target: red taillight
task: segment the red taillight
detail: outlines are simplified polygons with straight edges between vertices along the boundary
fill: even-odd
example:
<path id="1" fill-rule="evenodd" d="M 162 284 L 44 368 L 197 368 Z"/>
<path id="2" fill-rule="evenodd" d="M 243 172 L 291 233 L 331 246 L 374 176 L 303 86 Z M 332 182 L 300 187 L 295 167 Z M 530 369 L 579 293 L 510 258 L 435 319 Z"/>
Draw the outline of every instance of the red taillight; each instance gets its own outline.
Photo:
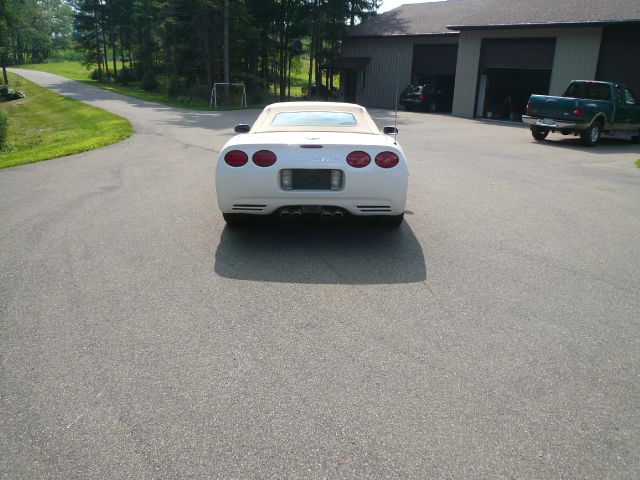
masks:
<path id="1" fill-rule="evenodd" d="M 582 118 L 585 114 L 584 109 L 581 107 L 576 107 L 571 112 L 574 117 Z"/>
<path id="2" fill-rule="evenodd" d="M 346 159 L 347 163 L 352 167 L 357 168 L 361 168 L 365 167 L 370 164 L 371 159 L 369 155 L 365 152 L 360 151 L 356 151 L 349 154 Z"/>
<path id="3" fill-rule="evenodd" d="M 419 97 L 419 101 L 424 101 L 425 96 L 423 95 L 425 94 L 420 94 Z"/>
<path id="4" fill-rule="evenodd" d="M 375 162 L 379 167 L 388 169 L 396 166 L 399 162 L 399 157 L 395 153 L 391 152 L 380 152 L 375 158 Z"/>
<path id="5" fill-rule="evenodd" d="M 528 114 L 530 113 L 531 101 L 529 100 L 526 106 L 526 113 Z"/>
<path id="6" fill-rule="evenodd" d="M 262 150 L 253 154 L 252 159 L 253 163 L 261 167 L 269 167 L 276 163 L 277 157 L 273 152 L 266 150 Z"/>
<path id="7" fill-rule="evenodd" d="M 224 158 L 226 163 L 230 166 L 235 167 L 240 167 L 244 165 L 248 162 L 248 157 L 246 153 L 238 150 L 234 150 L 227 152 Z"/>

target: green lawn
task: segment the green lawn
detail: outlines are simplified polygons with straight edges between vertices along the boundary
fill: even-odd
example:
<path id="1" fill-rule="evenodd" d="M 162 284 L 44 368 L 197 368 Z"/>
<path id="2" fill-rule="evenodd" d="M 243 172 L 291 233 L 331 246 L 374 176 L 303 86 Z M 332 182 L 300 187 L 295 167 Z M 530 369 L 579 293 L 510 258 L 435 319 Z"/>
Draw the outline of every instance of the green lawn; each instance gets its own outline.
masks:
<path id="1" fill-rule="evenodd" d="M 132 134 L 132 128 L 127 120 L 105 111 L 56 94 L 34 84 L 14 74 L 9 73 L 10 86 L 23 91 L 27 95 L 24 99 L 8 102 L 0 103 L 0 108 L 7 113 L 9 125 L 7 143 L 4 149 L 0 151 L 0 168 L 35 162 L 86 151 L 111 144 L 128 137 Z"/>
<path id="2" fill-rule="evenodd" d="M 90 71 L 78 62 L 70 61 L 53 61 L 46 63 L 15 66 L 19 68 L 48 72 L 107 90 L 154 102 L 176 107 L 200 110 L 209 110 L 208 101 L 192 98 L 177 99 L 166 94 L 166 76 L 158 75 L 159 87 L 156 92 L 148 92 L 143 89 L 138 82 L 125 86 L 111 82 L 100 82 L 90 79 Z M 292 99 L 301 98 L 303 87 L 306 88 L 308 80 L 308 59 L 302 59 L 296 70 L 292 72 L 291 87 Z M 339 75 L 335 75 L 334 80 L 335 87 L 339 86 Z M 253 107 L 261 107 L 264 105 L 249 105 Z"/>
<path id="3" fill-rule="evenodd" d="M 164 76 L 158 76 L 160 86 L 157 92 L 148 92 L 143 89 L 138 82 L 125 86 L 111 82 L 101 82 L 90 79 L 90 71 L 79 62 L 69 61 L 60 61 L 44 63 L 15 66 L 18 68 L 42 71 L 55 74 L 93 86 L 144 100 L 177 107 L 201 110 L 209 110 L 208 102 L 196 99 L 189 99 L 179 100 L 171 97 L 164 92 L 166 79 Z"/>
<path id="4" fill-rule="evenodd" d="M 68 61 L 60 61 L 58 62 L 54 62 L 37 64 L 19 65 L 15 66 L 15 68 L 44 71 L 62 76 L 71 79 L 79 81 L 90 81 L 90 70 L 89 70 L 78 62 Z M 90 82 L 96 83 L 94 80 Z"/>
<path id="5" fill-rule="evenodd" d="M 640 167 L 640 159 L 636 161 L 635 164 L 639 169 Z"/>

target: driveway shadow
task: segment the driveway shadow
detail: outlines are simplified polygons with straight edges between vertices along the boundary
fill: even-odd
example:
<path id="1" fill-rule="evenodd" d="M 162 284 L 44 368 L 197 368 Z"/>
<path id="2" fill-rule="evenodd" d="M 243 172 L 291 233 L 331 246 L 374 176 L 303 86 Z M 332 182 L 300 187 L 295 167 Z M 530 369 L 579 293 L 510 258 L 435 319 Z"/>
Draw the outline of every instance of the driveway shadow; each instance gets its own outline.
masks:
<path id="1" fill-rule="evenodd" d="M 426 278 L 426 266 L 422 249 L 409 225 L 405 221 L 399 229 L 387 229 L 360 222 L 347 222 L 343 224 L 307 223 L 284 225 L 274 221 L 240 228 L 224 227 L 215 257 L 215 272 L 223 277 L 242 280 L 312 284 L 387 284 L 423 282 Z"/>
<path id="2" fill-rule="evenodd" d="M 598 154 L 603 155 L 610 154 L 633 153 L 640 153 L 640 145 L 632 143 L 627 139 L 623 137 L 602 137 L 597 146 L 593 147 L 584 146 L 578 137 L 566 137 L 560 136 L 550 137 L 543 141 L 536 141 L 532 139 L 532 143 L 535 143 L 541 146 L 557 148 L 562 148 L 576 150 L 581 150 L 589 154 Z"/>

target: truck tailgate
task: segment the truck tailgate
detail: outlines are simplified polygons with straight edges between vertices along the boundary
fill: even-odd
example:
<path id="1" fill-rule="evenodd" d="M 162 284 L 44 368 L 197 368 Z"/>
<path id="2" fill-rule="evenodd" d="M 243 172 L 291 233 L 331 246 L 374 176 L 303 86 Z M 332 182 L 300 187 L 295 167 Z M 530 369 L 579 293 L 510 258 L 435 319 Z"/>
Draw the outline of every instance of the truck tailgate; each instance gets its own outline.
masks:
<path id="1" fill-rule="evenodd" d="M 529 114 L 535 117 L 555 119 L 564 119 L 568 117 L 576 106 L 578 106 L 578 100 L 574 98 L 532 95 L 530 101 Z"/>

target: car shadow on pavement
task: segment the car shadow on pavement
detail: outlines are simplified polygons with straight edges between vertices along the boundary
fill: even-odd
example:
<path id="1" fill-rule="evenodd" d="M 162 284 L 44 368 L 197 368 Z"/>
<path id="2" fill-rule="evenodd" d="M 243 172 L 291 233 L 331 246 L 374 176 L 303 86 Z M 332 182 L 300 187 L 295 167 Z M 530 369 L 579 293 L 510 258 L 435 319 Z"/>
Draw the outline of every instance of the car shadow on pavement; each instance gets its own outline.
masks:
<path id="1" fill-rule="evenodd" d="M 536 141 L 532 139 L 532 143 L 536 143 L 541 146 L 559 148 L 563 148 L 575 150 L 582 150 L 586 153 L 603 155 L 610 154 L 640 153 L 640 144 L 635 144 L 624 138 L 602 137 L 596 147 L 589 147 L 582 144 L 579 137 L 550 136 L 545 141 Z"/>
<path id="2" fill-rule="evenodd" d="M 224 227 L 215 256 L 215 272 L 219 275 L 230 279 L 311 284 L 387 284 L 423 282 L 426 278 L 425 259 L 420 245 L 409 225 L 405 222 L 397 229 L 389 229 L 351 220 L 335 224 L 318 222 L 287 225 L 275 221 L 238 228 Z"/>

